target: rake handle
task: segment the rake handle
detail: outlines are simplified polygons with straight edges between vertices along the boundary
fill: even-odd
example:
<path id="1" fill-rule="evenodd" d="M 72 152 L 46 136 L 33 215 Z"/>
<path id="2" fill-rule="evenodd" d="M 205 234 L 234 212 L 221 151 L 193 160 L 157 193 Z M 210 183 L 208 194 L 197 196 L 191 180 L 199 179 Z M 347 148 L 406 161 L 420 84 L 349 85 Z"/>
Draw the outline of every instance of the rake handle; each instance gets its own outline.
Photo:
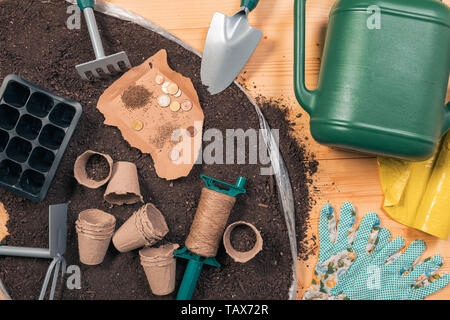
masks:
<path id="1" fill-rule="evenodd" d="M 256 8 L 256 7 L 259 2 L 259 0 L 241 0 L 241 7 L 244 7 L 248 8 L 249 11 L 251 11 Z"/>

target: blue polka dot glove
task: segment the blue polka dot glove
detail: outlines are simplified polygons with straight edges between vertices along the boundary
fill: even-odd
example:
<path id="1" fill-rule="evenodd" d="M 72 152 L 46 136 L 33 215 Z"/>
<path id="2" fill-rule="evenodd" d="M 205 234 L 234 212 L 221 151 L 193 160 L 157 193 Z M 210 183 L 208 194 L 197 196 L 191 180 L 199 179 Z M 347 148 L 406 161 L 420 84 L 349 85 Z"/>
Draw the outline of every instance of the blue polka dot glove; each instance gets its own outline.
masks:
<path id="1" fill-rule="evenodd" d="M 340 279 L 337 285 L 332 288 L 331 294 L 340 299 L 375 300 L 417 300 L 422 299 L 448 285 L 449 281 L 449 275 L 445 274 L 441 276 L 437 272 L 442 265 L 442 259 L 440 254 L 419 263 L 416 262 L 425 249 L 425 243 L 420 240 L 414 241 L 408 248 L 404 249 L 404 241 L 400 236 L 387 243 L 390 233 L 385 229 L 381 229 L 379 237 L 380 241 L 372 254 L 357 260 Z"/>
<path id="2" fill-rule="evenodd" d="M 369 213 L 365 216 L 356 233 L 355 210 L 351 203 L 345 202 L 341 208 L 339 216 L 339 224 L 336 230 L 336 219 L 334 209 L 328 204 L 324 205 L 320 212 L 319 223 L 319 241 L 320 245 L 318 262 L 315 269 L 311 286 L 308 288 L 303 297 L 304 300 L 323 299 L 334 299 L 330 295 L 330 291 L 339 281 L 353 263 L 368 256 L 375 246 L 378 238 L 379 229 L 379 217 L 374 213 Z"/>

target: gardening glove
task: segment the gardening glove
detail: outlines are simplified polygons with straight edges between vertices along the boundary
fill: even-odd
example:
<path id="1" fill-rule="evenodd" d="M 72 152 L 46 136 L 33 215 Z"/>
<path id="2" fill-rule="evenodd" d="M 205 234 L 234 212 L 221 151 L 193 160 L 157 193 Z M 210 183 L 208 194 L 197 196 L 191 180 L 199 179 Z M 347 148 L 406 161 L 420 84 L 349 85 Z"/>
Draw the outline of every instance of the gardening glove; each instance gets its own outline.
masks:
<path id="1" fill-rule="evenodd" d="M 379 229 L 379 217 L 374 213 L 368 213 L 363 219 L 356 234 L 355 209 L 351 203 L 345 202 L 341 208 L 339 216 L 339 225 L 336 231 L 336 217 L 333 209 L 329 204 L 325 204 L 320 212 L 319 223 L 319 241 L 320 245 L 318 261 L 314 273 L 312 283 L 303 296 L 303 300 L 324 299 L 335 299 L 330 296 L 330 291 L 344 274 L 354 261 L 366 256 L 374 247 L 377 241 Z"/>
<path id="2" fill-rule="evenodd" d="M 442 265 L 442 259 L 439 254 L 431 258 L 426 259 L 420 263 L 416 263 L 425 249 L 425 243 L 421 240 L 414 241 L 405 251 L 403 238 L 398 237 L 390 241 L 385 247 L 377 246 L 372 254 L 354 263 L 348 271 L 340 280 L 338 284 L 331 290 L 331 294 L 340 299 L 373 300 L 417 300 L 422 299 L 446 286 L 449 282 L 450 278 L 448 274 L 440 275 L 437 272 Z"/>

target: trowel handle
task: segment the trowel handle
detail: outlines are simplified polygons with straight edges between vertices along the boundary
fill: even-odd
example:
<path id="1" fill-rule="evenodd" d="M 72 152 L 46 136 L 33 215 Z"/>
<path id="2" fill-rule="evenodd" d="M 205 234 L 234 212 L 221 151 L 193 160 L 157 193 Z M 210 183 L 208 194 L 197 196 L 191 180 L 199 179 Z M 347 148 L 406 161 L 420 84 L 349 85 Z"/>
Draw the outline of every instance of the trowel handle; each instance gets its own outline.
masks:
<path id="1" fill-rule="evenodd" d="M 83 11 L 91 40 L 95 55 L 97 60 L 105 57 L 105 54 L 103 46 L 96 21 L 94 12 L 94 8 L 95 0 L 78 0 L 78 4 L 81 10 Z"/>
<path id="2" fill-rule="evenodd" d="M 256 8 L 256 7 L 259 2 L 259 0 L 241 0 L 241 7 L 244 7 L 248 8 L 249 11 L 251 11 Z"/>
<path id="3" fill-rule="evenodd" d="M 77 0 L 77 3 L 79 7 L 82 11 L 86 8 L 90 8 L 94 9 L 95 4 L 95 0 Z"/>
<path id="4" fill-rule="evenodd" d="M 314 91 L 307 90 L 305 83 L 305 38 L 306 16 L 305 10 L 306 8 L 306 0 L 295 0 L 294 7 L 294 53 L 295 51 L 294 60 L 294 85 L 296 97 L 304 110 L 310 115 L 313 113 L 313 103 Z"/>
<path id="5" fill-rule="evenodd" d="M 442 134 L 444 134 L 448 131 L 450 130 L 450 101 L 446 103 L 445 109 L 444 123 L 443 127 Z"/>

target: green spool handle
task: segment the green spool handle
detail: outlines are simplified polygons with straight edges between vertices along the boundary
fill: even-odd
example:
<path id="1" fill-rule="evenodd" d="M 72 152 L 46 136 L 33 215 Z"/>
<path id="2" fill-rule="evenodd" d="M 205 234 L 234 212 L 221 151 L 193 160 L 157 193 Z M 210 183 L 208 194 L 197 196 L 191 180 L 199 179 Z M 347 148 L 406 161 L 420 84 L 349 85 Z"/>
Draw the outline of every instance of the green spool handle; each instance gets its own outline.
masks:
<path id="1" fill-rule="evenodd" d="M 179 258 L 183 258 L 189 260 L 188 264 L 185 271 L 181 285 L 177 294 L 177 300 L 189 300 L 191 299 L 204 264 L 220 268 L 220 265 L 214 257 L 205 258 L 191 252 L 185 247 L 174 252 L 174 255 Z M 215 191 L 235 197 L 239 194 L 246 193 L 245 186 L 246 182 L 246 178 L 239 176 L 235 185 L 232 185 L 204 175 L 199 175 L 205 182 L 207 188 Z"/>
<path id="2" fill-rule="evenodd" d="M 247 7 L 250 13 L 253 9 L 255 9 L 259 1 L 260 0 L 241 0 L 241 7 Z"/>
<path id="3" fill-rule="evenodd" d="M 94 9 L 95 4 L 95 0 L 77 0 L 77 3 L 79 7 L 82 11 L 86 8 L 90 8 Z"/>
<path id="4" fill-rule="evenodd" d="M 305 33 L 306 17 L 305 19 L 306 0 L 295 0 L 294 7 L 294 19 L 295 23 L 294 28 L 294 52 L 296 53 L 294 56 L 294 84 L 296 97 L 302 107 L 308 114 L 313 116 L 314 110 L 314 99 L 316 91 L 307 89 L 305 83 Z M 443 126 L 441 130 L 442 135 L 446 133 L 450 128 L 450 103 L 449 101 L 445 107 L 443 118 L 444 116 Z"/>

